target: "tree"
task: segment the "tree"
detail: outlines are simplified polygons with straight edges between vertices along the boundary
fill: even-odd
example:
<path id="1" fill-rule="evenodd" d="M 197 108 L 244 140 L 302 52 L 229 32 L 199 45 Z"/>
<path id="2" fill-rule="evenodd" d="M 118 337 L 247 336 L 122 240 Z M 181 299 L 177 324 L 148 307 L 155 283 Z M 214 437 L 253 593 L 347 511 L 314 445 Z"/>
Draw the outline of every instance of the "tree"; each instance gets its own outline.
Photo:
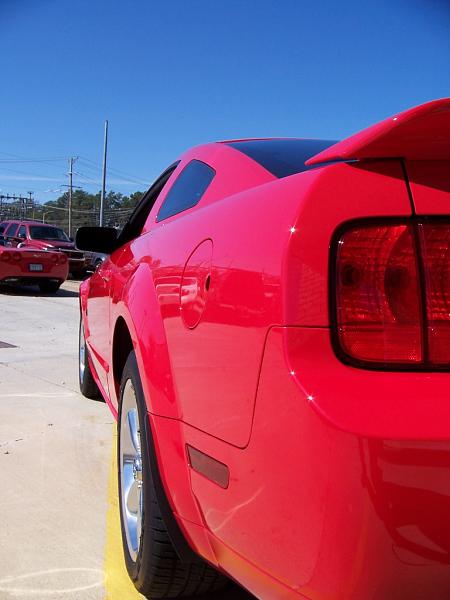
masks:
<path id="1" fill-rule="evenodd" d="M 137 191 L 127 196 L 115 191 L 110 191 L 105 195 L 104 210 L 104 225 L 109 226 L 115 226 L 122 227 L 135 207 L 145 194 L 141 191 Z M 93 226 L 98 225 L 101 193 L 93 194 L 78 189 L 73 191 L 72 198 L 72 227 L 73 231 L 82 226 L 88 225 Z M 35 205 L 34 218 L 57 225 L 67 230 L 68 226 L 68 191 L 55 200 L 49 201 L 42 205 Z"/>

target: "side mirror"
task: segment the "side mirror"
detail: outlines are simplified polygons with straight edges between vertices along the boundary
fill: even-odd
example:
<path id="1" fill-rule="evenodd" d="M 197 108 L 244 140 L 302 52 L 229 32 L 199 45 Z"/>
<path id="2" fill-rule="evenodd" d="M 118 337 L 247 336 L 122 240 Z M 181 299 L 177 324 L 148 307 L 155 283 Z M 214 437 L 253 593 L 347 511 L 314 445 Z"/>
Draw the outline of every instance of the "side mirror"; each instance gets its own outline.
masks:
<path id="1" fill-rule="evenodd" d="M 116 229 L 111 227 L 80 227 L 77 231 L 75 239 L 76 247 L 81 250 L 85 250 L 107 254 L 111 254 L 117 247 L 117 243 L 118 233 Z"/>

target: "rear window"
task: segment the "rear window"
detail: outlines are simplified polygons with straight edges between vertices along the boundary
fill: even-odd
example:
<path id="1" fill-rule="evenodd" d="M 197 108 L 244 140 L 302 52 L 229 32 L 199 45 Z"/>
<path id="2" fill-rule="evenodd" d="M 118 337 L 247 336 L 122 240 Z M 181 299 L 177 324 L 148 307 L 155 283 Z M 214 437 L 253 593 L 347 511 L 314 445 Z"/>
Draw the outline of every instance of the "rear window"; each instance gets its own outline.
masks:
<path id="1" fill-rule="evenodd" d="M 68 237 L 62 229 L 57 228 L 53 227 L 41 226 L 30 226 L 29 228 L 30 238 L 38 240 L 54 240 L 67 242 L 70 241 Z"/>
<path id="2" fill-rule="evenodd" d="M 271 139 L 267 140 L 252 140 L 229 142 L 226 144 L 245 154 L 257 162 L 276 177 L 281 178 L 316 167 L 316 164 L 310 167 L 305 165 L 305 161 L 320 152 L 336 143 L 336 141 L 328 140 L 302 139 Z"/>

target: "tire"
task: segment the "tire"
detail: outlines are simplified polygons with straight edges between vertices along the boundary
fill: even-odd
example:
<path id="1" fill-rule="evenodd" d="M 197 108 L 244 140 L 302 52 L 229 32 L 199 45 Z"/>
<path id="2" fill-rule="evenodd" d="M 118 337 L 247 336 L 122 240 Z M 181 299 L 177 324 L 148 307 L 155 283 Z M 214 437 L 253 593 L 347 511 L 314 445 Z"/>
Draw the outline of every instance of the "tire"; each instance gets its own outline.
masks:
<path id="1" fill-rule="evenodd" d="M 79 374 L 79 385 L 81 393 L 87 398 L 96 400 L 102 398 L 100 391 L 93 377 L 88 358 L 88 351 L 85 340 L 83 324 L 80 315 L 79 336 L 79 360 L 78 362 L 79 366 L 78 370 Z"/>
<path id="2" fill-rule="evenodd" d="M 161 514 L 151 467 L 149 438 L 151 434 L 143 392 L 134 352 L 131 352 L 125 365 L 121 381 L 118 423 L 118 474 L 120 515 L 123 547 L 126 566 L 129 575 L 138 591 L 147 598 L 153 600 L 188 597 L 195 597 L 222 589 L 228 583 L 227 579 L 199 557 L 195 561 L 185 563 L 180 560 L 173 546 Z"/>
<path id="3" fill-rule="evenodd" d="M 50 281 L 43 280 L 38 283 L 39 288 L 42 294 L 43 293 L 56 293 L 59 289 L 61 285 L 62 284 L 58 282 L 58 283 Z"/>

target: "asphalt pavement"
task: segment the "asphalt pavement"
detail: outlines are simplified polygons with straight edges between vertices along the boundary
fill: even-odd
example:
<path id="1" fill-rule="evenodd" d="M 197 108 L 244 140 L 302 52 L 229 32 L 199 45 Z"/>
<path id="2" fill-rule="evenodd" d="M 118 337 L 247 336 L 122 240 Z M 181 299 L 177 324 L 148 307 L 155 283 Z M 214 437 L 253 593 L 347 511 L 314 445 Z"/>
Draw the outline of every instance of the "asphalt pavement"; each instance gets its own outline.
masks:
<path id="1" fill-rule="evenodd" d="M 105 403 L 85 399 L 78 391 L 77 359 L 78 345 L 78 282 L 67 281 L 56 295 L 41 295 L 36 288 L 0 288 L 0 536 L 0 600 L 21 598 L 27 600 L 130 600 L 143 597 L 137 593 L 127 577 L 122 559 L 116 489 L 115 444 L 114 420 Z M 238 588 L 233 588 L 222 594 L 215 594 L 210 600 L 249 600 L 253 598 Z"/>

